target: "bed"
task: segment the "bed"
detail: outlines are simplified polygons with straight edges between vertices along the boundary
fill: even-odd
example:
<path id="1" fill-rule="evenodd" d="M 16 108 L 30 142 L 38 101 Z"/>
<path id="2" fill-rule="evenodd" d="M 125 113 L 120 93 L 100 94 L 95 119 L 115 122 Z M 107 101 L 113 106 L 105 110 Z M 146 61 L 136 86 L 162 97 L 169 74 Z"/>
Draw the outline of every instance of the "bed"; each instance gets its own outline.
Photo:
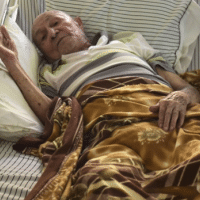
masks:
<path id="1" fill-rule="evenodd" d="M 182 0 L 172 1 L 150 0 L 140 1 L 116 0 L 104 1 L 88 0 L 84 1 L 80 0 L 73 1 L 69 0 L 62 0 L 58 1 L 54 0 L 5 0 L 0 2 L 0 16 L 1 24 L 5 25 L 16 44 L 19 54 L 19 59 L 23 68 L 31 78 L 35 84 L 39 87 L 37 69 L 41 61 L 40 54 L 32 43 L 31 32 L 32 23 L 36 16 L 46 10 L 61 10 L 68 13 L 73 17 L 80 16 L 83 21 L 87 36 L 91 39 L 99 29 L 106 30 L 112 34 L 122 31 L 130 31 L 141 32 L 147 41 L 156 49 L 160 50 L 178 74 L 185 74 L 181 76 L 199 89 L 199 73 L 200 61 L 199 57 L 200 43 L 199 35 L 200 33 L 200 1 L 196 0 Z M 71 178 L 75 166 L 71 167 L 70 160 L 77 163 L 77 158 L 80 153 L 82 124 L 82 120 L 79 108 L 75 99 L 71 98 L 65 100 L 71 107 L 70 116 L 74 112 L 77 116 L 78 121 L 74 120 L 71 126 L 75 128 L 67 134 L 72 135 L 76 133 L 76 138 L 71 144 L 72 138 L 68 138 L 60 149 L 51 158 L 47 157 L 45 161 L 34 155 L 34 150 L 27 147 L 20 153 L 12 148 L 20 149 L 21 142 L 17 147 L 15 145 L 20 138 L 29 137 L 38 138 L 49 131 L 41 123 L 29 107 L 18 88 L 8 74 L 6 69 L 0 60 L 0 85 L 1 89 L 0 98 L 0 187 L 0 199 L 4 200 L 39 199 L 76 199 L 69 196 Z M 159 185 L 172 186 L 176 181 L 176 186 L 182 186 L 181 192 L 177 187 L 175 191 L 157 190 L 151 191 L 152 196 L 150 197 L 140 193 L 134 185 L 136 193 L 132 193 L 132 199 L 194 199 L 200 192 L 199 186 L 200 170 L 200 158 L 198 154 L 186 162 L 173 167 L 170 172 L 165 170 L 158 170 L 154 172 L 158 178 L 148 185 L 146 182 L 141 184 L 146 184 L 146 192 L 151 189 L 153 184 Z M 77 193 L 76 198 L 81 199 L 83 188 L 77 188 L 72 192 Z M 59 151 L 64 151 L 68 152 L 57 162 L 60 164 L 55 164 L 56 156 L 60 156 Z M 112 170 L 107 174 L 103 174 L 108 180 L 113 172 Z M 98 194 L 94 199 L 106 199 Z M 131 174 L 130 169 L 126 169 L 123 173 Z M 54 107 L 60 105 L 58 101 L 53 103 Z M 125 197 L 117 198 L 109 199 L 131 199 Z M 153 172 L 148 174 L 148 178 L 153 176 Z M 59 178 L 61 176 L 66 176 L 65 180 Z M 53 127 L 49 118 L 49 126 Z M 82 164 L 79 161 L 78 165 L 79 169 Z M 183 188 L 189 184 L 190 188 Z M 65 120 L 69 123 L 70 117 Z M 46 166 L 48 160 L 50 164 Z M 59 181 L 63 185 L 58 185 Z M 54 191 L 51 195 L 49 191 Z M 53 169 L 53 172 L 48 170 Z M 53 113 L 55 109 L 51 111 Z"/>

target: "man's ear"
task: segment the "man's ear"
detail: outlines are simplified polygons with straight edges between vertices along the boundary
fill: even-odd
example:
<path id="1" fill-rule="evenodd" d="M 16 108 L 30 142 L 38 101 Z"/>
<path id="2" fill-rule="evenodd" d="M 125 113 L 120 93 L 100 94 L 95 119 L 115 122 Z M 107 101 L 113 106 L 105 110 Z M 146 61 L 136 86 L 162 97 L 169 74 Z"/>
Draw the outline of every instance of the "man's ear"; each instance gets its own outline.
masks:
<path id="1" fill-rule="evenodd" d="M 83 23 L 80 17 L 76 16 L 78 17 L 75 17 L 74 20 L 78 23 L 79 27 L 83 30 L 81 31 L 84 31 L 83 24 Z"/>

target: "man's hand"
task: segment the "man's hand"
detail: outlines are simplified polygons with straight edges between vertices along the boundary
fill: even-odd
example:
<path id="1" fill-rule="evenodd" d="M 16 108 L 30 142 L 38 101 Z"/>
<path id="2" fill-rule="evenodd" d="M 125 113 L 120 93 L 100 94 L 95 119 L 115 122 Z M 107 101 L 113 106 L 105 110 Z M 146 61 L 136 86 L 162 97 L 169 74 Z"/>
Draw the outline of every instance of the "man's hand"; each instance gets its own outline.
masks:
<path id="1" fill-rule="evenodd" d="M 171 93 L 164 98 L 159 101 L 156 105 L 150 107 L 150 111 L 154 113 L 158 113 L 158 126 L 164 130 L 165 131 L 171 131 L 175 129 L 175 128 L 179 128 L 183 125 L 185 117 L 186 110 L 188 105 L 190 101 L 188 94 L 182 91 L 175 91 Z"/>
<path id="2" fill-rule="evenodd" d="M 18 54 L 16 46 L 14 42 L 10 37 L 9 34 L 4 26 L 0 26 L 0 58 L 4 63 L 9 73 L 15 82 L 17 84 L 29 105 L 34 112 L 41 121 L 43 123 L 45 122 L 46 114 L 47 111 L 51 103 L 51 99 L 50 99 L 40 91 L 40 89 L 34 84 L 30 78 L 26 73 L 21 66 L 18 58 Z"/>
<path id="3" fill-rule="evenodd" d="M 9 62 L 13 62 L 16 59 L 18 59 L 18 54 L 16 46 L 14 42 L 9 35 L 8 31 L 6 30 L 5 26 L 1 26 L 0 29 L 0 57 L 1 59 L 4 63 L 6 66 Z"/>

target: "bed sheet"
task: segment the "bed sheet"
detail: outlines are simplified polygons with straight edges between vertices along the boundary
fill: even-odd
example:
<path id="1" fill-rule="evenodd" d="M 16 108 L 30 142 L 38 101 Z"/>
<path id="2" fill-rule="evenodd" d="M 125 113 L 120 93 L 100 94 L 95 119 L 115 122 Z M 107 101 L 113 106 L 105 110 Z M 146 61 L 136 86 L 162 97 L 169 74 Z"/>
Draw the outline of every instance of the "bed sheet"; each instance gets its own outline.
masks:
<path id="1" fill-rule="evenodd" d="M 8 142 L 6 141 L 0 140 L 0 199 L 3 200 L 23 200 L 31 190 L 32 188 L 39 178 L 41 174 L 43 166 L 41 160 L 39 160 L 39 158 L 33 156 L 22 154 L 17 152 L 12 148 L 13 144 L 12 142 Z"/>

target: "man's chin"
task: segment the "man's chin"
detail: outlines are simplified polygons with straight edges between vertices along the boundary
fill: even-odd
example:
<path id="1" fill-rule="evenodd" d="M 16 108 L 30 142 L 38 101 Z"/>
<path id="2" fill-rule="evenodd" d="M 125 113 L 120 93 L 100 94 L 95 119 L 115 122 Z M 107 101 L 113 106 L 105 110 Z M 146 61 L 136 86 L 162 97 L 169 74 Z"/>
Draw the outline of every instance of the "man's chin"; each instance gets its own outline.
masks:
<path id="1" fill-rule="evenodd" d="M 64 55 L 74 53 L 82 50 L 79 49 L 74 47 L 73 49 L 73 47 L 71 48 L 66 51 L 66 49 L 62 51 L 60 51 L 61 55 Z"/>
<path id="2" fill-rule="evenodd" d="M 64 38 L 60 43 L 58 47 L 59 52 L 61 55 L 65 55 L 68 54 L 73 53 L 84 50 L 84 49 L 88 48 L 89 45 L 86 40 L 85 43 L 81 43 L 81 44 L 76 41 L 74 41 L 72 42 L 71 40 L 70 45 L 67 41 L 66 43 Z"/>

